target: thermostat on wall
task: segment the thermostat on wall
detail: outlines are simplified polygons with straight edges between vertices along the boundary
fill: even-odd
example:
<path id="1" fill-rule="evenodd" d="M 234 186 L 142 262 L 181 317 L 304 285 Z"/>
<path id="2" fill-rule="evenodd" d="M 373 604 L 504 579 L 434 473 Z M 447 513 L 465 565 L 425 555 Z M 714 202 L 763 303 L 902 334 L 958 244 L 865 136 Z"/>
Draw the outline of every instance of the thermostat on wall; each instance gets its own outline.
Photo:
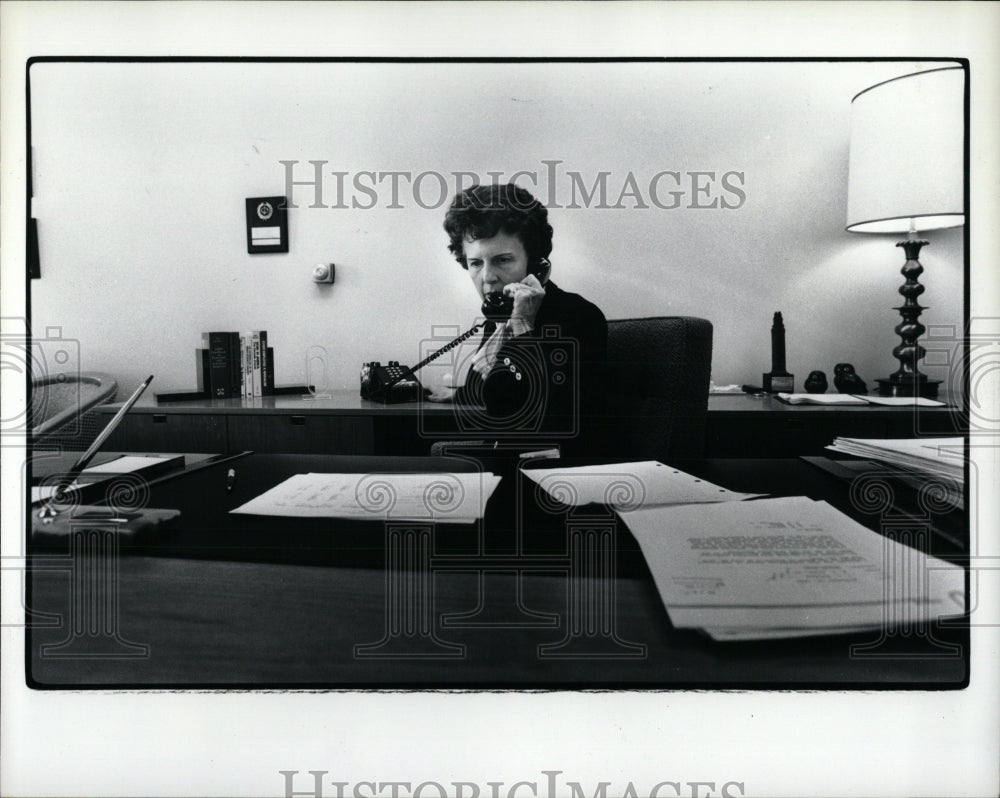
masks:
<path id="1" fill-rule="evenodd" d="M 288 253 L 287 202 L 284 196 L 272 197 L 246 198 L 247 239 L 248 254 L 266 253 Z"/>

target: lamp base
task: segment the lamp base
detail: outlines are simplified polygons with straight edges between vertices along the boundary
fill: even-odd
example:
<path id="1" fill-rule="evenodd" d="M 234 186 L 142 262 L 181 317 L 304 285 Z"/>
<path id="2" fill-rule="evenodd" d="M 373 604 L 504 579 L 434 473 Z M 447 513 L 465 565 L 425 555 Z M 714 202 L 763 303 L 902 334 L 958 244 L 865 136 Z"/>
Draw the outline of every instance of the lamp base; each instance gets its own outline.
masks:
<path id="1" fill-rule="evenodd" d="M 770 372 L 762 374 L 763 387 L 763 391 L 772 393 L 785 392 L 790 393 L 794 392 L 794 375 L 786 372 Z"/>
<path id="2" fill-rule="evenodd" d="M 938 388 L 942 381 L 925 379 L 916 381 L 910 380 L 895 380 L 891 378 L 877 379 L 879 395 L 885 397 L 920 397 L 932 399 L 936 399 L 938 395 Z"/>

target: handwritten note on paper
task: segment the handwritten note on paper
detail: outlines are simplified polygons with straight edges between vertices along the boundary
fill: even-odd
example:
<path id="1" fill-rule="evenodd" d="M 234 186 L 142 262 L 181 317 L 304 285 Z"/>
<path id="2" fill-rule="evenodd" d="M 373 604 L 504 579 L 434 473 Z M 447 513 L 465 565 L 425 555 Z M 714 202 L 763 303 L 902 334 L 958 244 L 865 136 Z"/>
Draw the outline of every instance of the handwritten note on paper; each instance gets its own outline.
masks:
<path id="1" fill-rule="evenodd" d="M 628 510 L 651 506 L 730 501 L 738 501 L 755 495 L 734 492 L 655 461 L 638 462 L 566 468 L 528 469 L 522 471 L 553 499 L 568 506 L 579 506 L 591 503 L 606 504 L 620 510 Z"/>
<path id="2" fill-rule="evenodd" d="M 432 521 L 447 523 L 471 523 L 483 517 L 486 503 L 501 479 L 492 473 L 384 473 L 349 474 L 311 473 L 296 475 L 230 512 L 240 514 L 297 517 L 332 517 L 357 520 L 371 520 Z"/>

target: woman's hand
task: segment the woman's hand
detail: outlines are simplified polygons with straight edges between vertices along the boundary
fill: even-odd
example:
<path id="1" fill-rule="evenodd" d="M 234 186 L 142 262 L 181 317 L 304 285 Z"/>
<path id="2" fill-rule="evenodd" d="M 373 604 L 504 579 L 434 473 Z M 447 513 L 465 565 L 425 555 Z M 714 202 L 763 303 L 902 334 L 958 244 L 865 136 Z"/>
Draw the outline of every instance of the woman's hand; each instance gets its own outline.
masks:
<path id="1" fill-rule="evenodd" d="M 442 385 L 437 385 L 429 386 L 430 393 L 425 397 L 428 401 L 439 402 L 445 402 L 452 401 L 457 390 L 454 384 L 453 373 L 448 373 L 443 376 Z"/>
<path id="2" fill-rule="evenodd" d="M 426 396 L 426 400 L 434 402 L 447 402 L 452 401 L 457 389 L 442 386 L 430 390 L 432 392 Z"/>
<path id="3" fill-rule="evenodd" d="M 521 281 L 507 284 L 503 289 L 503 293 L 513 298 L 514 302 L 511 318 L 517 318 L 522 319 L 533 326 L 534 319 L 541 305 L 545 295 L 545 290 L 535 275 L 529 274 Z"/>

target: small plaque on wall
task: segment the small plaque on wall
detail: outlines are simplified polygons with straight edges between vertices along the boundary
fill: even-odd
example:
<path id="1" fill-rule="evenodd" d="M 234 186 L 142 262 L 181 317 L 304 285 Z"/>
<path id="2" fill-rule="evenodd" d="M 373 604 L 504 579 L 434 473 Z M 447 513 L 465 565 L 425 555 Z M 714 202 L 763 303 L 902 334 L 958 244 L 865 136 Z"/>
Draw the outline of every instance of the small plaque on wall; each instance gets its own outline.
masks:
<path id="1" fill-rule="evenodd" d="M 246 198 L 247 247 L 250 254 L 271 253 L 288 253 L 287 203 L 285 196 L 270 197 Z"/>

